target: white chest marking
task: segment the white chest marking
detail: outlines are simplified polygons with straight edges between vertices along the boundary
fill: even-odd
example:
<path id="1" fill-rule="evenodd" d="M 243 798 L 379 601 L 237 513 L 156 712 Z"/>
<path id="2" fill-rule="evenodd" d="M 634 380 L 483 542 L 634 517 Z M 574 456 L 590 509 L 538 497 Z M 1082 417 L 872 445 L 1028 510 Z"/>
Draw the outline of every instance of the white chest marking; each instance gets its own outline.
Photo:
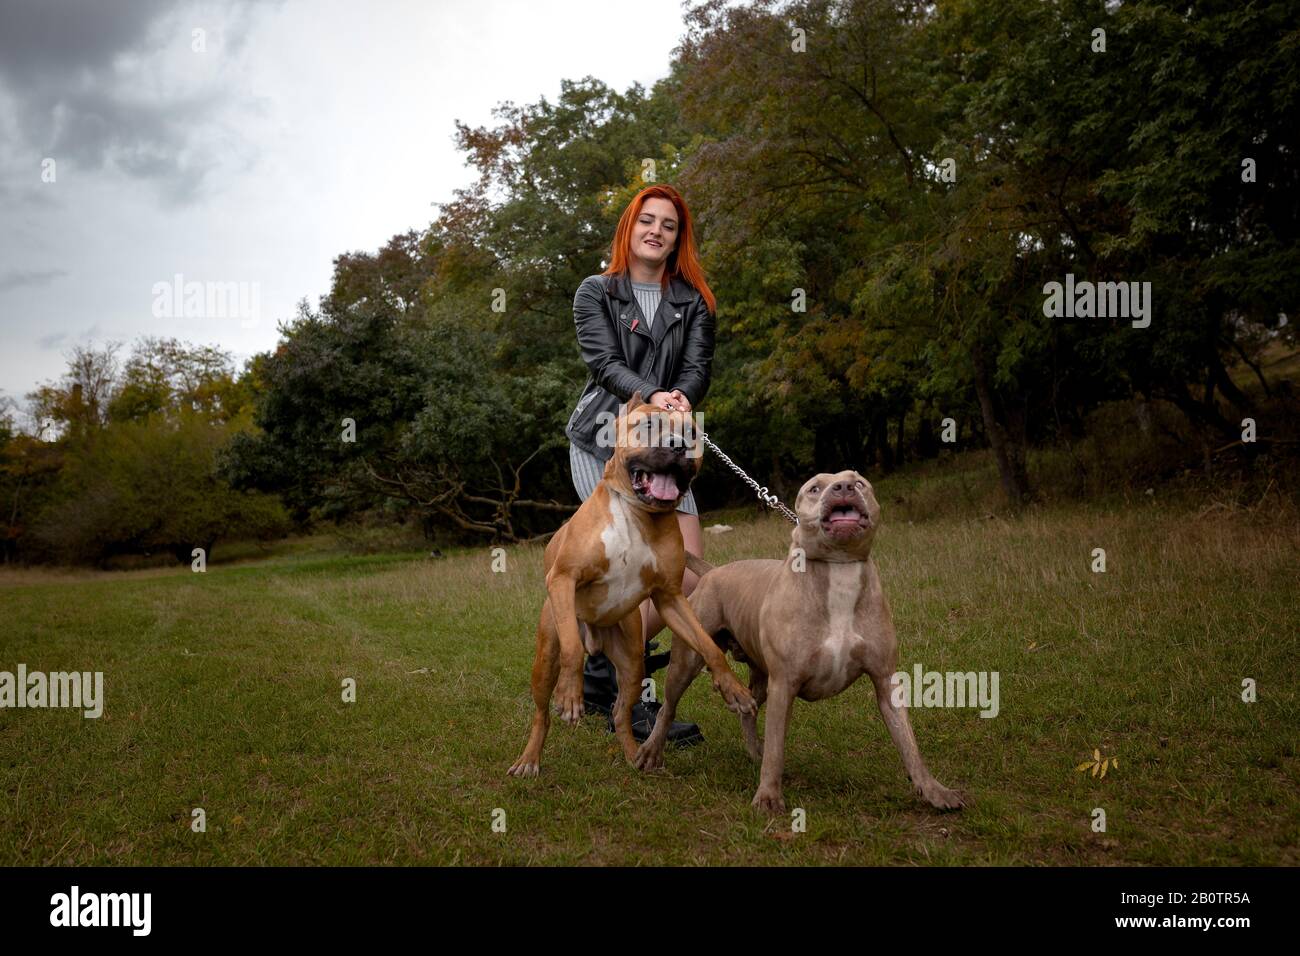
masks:
<path id="1" fill-rule="evenodd" d="M 609 569 L 603 581 L 608 587 L 607 596 L 598 609 L 598 615 L 602 616 L 640 596 L 643 587 L 641 569 L 647 565 L 657 570 L 657 559 L 654 552 L 645 541 L 630 511 L 631 506 L 618 494 L 610 494 L 610 521 L 601 534 Z"/>
<path id="2" fill-rule="evenodd" d="M 861 563 L 833 563 L 829 565 L 829 581 L 827 595 L 827 632 L 824 639 L 824 646 L 831 656 L 833 673 L 841 673 L 854 646 L 863 640 L 854 630 L 855 609 L 863 588 L 863 568 Z"/>

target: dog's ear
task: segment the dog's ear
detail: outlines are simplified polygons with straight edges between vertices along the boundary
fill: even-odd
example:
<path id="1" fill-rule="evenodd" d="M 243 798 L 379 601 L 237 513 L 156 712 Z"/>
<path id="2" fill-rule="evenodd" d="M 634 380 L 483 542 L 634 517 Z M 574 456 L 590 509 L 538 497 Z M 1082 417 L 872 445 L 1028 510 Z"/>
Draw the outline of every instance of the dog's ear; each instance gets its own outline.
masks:
<path id="1" fill-rule="evenodd" d="M 632 396 L 628 399 L 627 407 L 629 411 L 646 403 L 646 402 L 639 389 L 633 392 Z"/>

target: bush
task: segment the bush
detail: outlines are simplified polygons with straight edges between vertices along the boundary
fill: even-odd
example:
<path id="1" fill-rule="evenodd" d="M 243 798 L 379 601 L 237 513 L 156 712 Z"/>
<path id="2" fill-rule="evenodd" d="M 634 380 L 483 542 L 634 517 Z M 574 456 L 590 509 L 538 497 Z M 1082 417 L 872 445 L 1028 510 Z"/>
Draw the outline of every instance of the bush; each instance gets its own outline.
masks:
<path id="1" fill-rule="evenodd" d="M 32 535 L 51 557 L 70 562 L 103 562 L 116 554 L 170 552 L 181 562 L 190 562 L 193 548 L 204 547 L 210 560 L 213 547 L 220 538 L 269 538 L 288 533 L 290 522 L 277 498 L 261 493 L 235 491 L 213 474 L 216 452 L 229 435 L 229 426 L 210 422 L 198 414 L 183 412 L 178 416 L 152 415 L 141 421 L 113 423 L 85 438 L 77 447 L 70 449 L 55 499 L 35 520 Z"/>

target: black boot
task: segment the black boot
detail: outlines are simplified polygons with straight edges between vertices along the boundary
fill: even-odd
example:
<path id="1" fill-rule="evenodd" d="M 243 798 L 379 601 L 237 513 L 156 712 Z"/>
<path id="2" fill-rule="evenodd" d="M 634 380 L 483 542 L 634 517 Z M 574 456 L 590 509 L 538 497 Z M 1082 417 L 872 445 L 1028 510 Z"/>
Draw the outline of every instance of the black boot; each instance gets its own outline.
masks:
<path id="1" fill-rule="evenodd" d="M 638 743 L 642 743 L 650 736 L 662 707 L 658 701 L 645 702 L 638 700 L 633 706 L 631 718 L 633 736 Z M 679 746 L 690 746 L 703 741 L 703 735 L 698 726 L 691 722 L 673 720 L 666 738 L 667 742 Z M 609 733 L 614 733 L 614 724 L 612 714 L 606 717 Z"/>
<path id="2" fill-rule="evenodd" d="M 584 668 L 584 705 L 588 711 L 606 714 L 609 733 L 614 731 L 612 708 L 617 697 L 616 671 L 611 662 L 604 654 L 588 655 Z M 661 706 L 658 701 L 644 702 L 638 699 L 632 709 L 632 729 L 634 737 L 638 742 L 644 742 L 652 730 Z M 698 726 L 688 721 L 674 721 L 667 736 L 667 741 L 680 746 L 688 746 L 703 741 L 703 736 Z M 657 642 L 652 640 L 647 644 L 644 674 L 648 676 L 665 667 L 670 659 L 670 653 L 651 654 L 657 647 Z"/>
<path id="3" fill-rule="evenodd" d="M 617 687 L 614 668 L 611 661 L 603 654 L 587 655 L 583 673 L 583 690 L 585 711 L 609 715 L 617 696 Z"/>
<path id="4" fill-rule="evenodd" d="M 586 709 L 595 713 L 610 714 L 617 695 L 616 671 L 608 657 L 603 654 L 587 655 L 584 666 L 583 675 L 584 704 Z M 644 672 L 646 676 L 666 666 L 669 660 L 669 653 L 651 654 L 657 647 L 657 641 L 651 640 L 647 645 Z"/>

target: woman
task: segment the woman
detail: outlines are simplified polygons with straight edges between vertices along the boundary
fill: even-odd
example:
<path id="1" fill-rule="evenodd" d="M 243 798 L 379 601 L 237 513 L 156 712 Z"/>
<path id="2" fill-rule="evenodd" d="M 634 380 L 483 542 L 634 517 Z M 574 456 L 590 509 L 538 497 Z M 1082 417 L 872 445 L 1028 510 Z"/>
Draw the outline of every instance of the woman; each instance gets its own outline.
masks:
<path id="1" fill-rule="evenodd" d="M 609 265 L 604 273 L 584 279 L 574 299 L 575 324 L 583 359 L 592 372 L 567 426 L 574 486 L 583 502 L 591 495 L 613 450 L 598 443 L 597 432 L 638 389 L 651 405 L 689 411 L 704 398 L 709 386 L 714 345 L 715 300 L 700 267 L 689 210 L 681 196 L 671 186 L 655 185 L 640 191 L 622 212 L 611 248 Z M 608 713 L 617 693 L 612 667 L 603 654 L 588 657 L 584 671 L 584 704 L 589 709 Z M 703 557 L 701 525 L 692 490 L 683 497 L 676 512 L 686 549 Z M 633 713 L 633 732 L 637 740 L 644 740 L 652 728 L 658 703 L 638 703 Z M 648 653 L 664 622 L 649 598 L 640 607 Z M 684 745 L 703 739 L 694 723 L 675 722 L 668 738 Z M 646 674 L 664 665 L 667 655 L 647 656 Z M 689 596 L 698 578 L 687 569 L 682 592 Z"/>

